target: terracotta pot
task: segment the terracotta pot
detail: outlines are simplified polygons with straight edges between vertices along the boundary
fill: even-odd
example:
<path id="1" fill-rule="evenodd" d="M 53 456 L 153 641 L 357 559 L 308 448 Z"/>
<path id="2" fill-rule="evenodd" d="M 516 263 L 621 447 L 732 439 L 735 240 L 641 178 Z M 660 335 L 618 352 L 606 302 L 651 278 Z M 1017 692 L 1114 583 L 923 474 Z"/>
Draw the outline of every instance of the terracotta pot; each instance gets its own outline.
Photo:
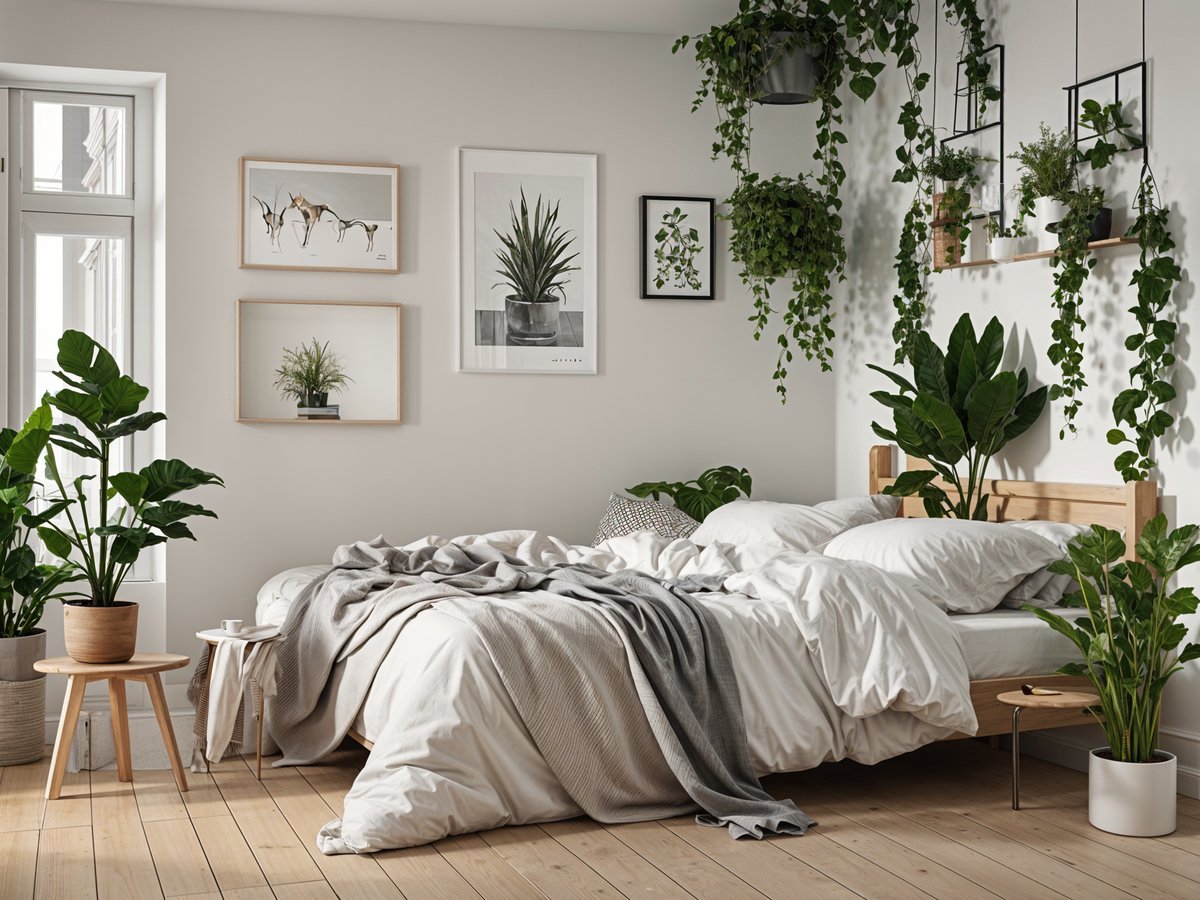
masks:
<path id="1" fill-rule="evenodd" d="M 63 604 L 64 618 L 64 635 L 67 651 L 71 658 L 82 663 L 116 663 L 128 661 L 135 654 L 137 628 L 138 604 L 126 601 L 117 601 L 112 607 L 94 607 L 68 603 Z"/>

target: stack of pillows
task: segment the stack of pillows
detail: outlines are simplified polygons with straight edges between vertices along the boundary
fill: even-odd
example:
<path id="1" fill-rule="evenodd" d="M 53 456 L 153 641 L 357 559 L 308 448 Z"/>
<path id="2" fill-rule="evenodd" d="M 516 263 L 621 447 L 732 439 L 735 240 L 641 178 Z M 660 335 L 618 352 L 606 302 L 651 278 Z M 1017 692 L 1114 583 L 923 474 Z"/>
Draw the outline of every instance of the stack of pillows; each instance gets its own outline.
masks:
<path id="1" fill-rule="evenodd" d="M 994 523 L 952 519 L 896 518 L 900 499 L 881 495 L 833 500 L 811 506 L 764 501 L 738 500 L 715 509 L 701 525 L 672 506 L 646 500 L 631 500 L 614 494 L 594 543 L 642 530 L 650 530 L 670 539 L 686 538 L 696 544 L 766 545 L 802 552 L 816 551 L 835 558 L 870 563 L 900 578 L 917 582 L 938 606 L 950 613 L 977 613 L 1003 606 L 1016 609 L 1027 603 L 1043 607 L 1056 606 L 1073 584 L 1072 578 L 1050 572 L 1047 566 L 1066 557 L 1068 542 L 1088 530 L 1087 526 L 1037 521 Z"/>

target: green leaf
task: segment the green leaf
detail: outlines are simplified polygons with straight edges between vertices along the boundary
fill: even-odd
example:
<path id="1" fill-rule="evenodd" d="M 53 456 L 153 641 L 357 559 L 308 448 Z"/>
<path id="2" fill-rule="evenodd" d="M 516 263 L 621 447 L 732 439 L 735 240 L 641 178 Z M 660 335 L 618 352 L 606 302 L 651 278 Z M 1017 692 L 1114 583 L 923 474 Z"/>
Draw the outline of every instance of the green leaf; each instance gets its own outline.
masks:
<path id="1" fill-rule="evenodd" d="M 100 401 L 92 395 L 68 389 L 63 389 L 53 395 L 48 395 L 50 403 L 59 410 L 80 420 L 91 430 L 96 430 L 104 414 L 104 409 Z"/>
<path id="2" fill-rule="evenodd" d="M 997 317 L 993 317 L 988 323 L 980 337 L 979 342 L 978 356 L 980 377 L 985 379 L 990 378 L 996 371 L 1003 356 L 1004 336 L 1004 329 Z"/>
<path id="3" fill-rule="evenodd" d="M 28 417 L 21 430 L 11 440 L 4 454 L 4 462 L 15 472 L 26 475 L 32 475 L 36 473 L 37 463 L 49 440 L 52 423 L 52 414 L 48 405 L 43 403 Z"/>
<path id="4" fill-rule="evenodd" d="M 931 470 L 908 470 L 897 476 L 893 484 L 884 489 L 888 495 L 906 496 L 916 495 L 932 481 L 937 478 L 938 472 Z"/>
<path id="5" fill-rule="evenodd" d="M 147 526 L 159 528 L 192 516 L 201 516 L 217 518 L 215 513 L 200 505 L 171 500 L 166 500 L 156 505 L 145 508 L 142 512 L 142 520 Z"/>
<path id="6" fill-rule="evenodd" d="M 63 559 L 69 559 L 73 548 L 69 539 L 55 529 L 47 527 L 38 527 L 37 533 L 47 551 L 56 556 Z"/>
<path id="7" fill-rule="evenodd" d="M 145 431 L 158 422 L 165 421 L 167 417 L 162 412 L 143 412 L 121 420 L 99 431 L 100 436 L 108 440 L 112 440 L 136 433 Z"/>
<path id="8" fill-rule="evenodd" d="M 852 78 L 849 83 L 851 91 L 864 101 L 870 98 L 876 88 L 876 80 L 868 74 L 860 73 Z"/>
<path id="9" fill-rule="evenodd" d="M 58 365 L 66 372 L 102 389 L 110 383 L 120 377 L 120 371 L 112 355 L 87 334 L 74 330 L 67 330 L 58 341 Z"/>
<path id="10" fill-rule="evenodd" d="M 223 486 L 224 482 L 219 476 L 193 467 L 177 459 L 156 460 L 141 470 L 139 474 L 148 482 L 142 499 L 148 502 L 157 502 L 168 498 L 178 493 L 204 485 L 218 484 Z"/>
<path id="11" fill-rule="evenodd" d="M 123 375 L 104 386 L 99 397 L 107 420 L 122 418 L 136 413 L 141 403 L 148 395 L 149 389 L 137 383 L 127 376 Z"/>
<path id="12" fill-rule="evenodd" d="M 1017 378 L 1013 372 L 1001 372 L 989 380 L 976 385 L 967 400 L 968 426 L 967 430 L 973 440 L 984 448 L 984 453 L 990 453 L 1004 437 L 1004 427 L 1013 413 L 1017 395 Z"/>
<path id="13" fill-rule="evenodd" d="M 148 485 L 147 479 L 141 475 L 130 472 L 120 472 L 110 476 L 110 483 L 122 497 L 130 507 L 137 508 L 141 502 Z"/>
<path id="14" fill-rule="evenodd" d="M 951 406 L 928 394 L 921 394 L 914 400 L 912 411 L 917 416 L 937 433 L 943 457 L 952 464 L 962 457 L 967 451 L 967 441 L 962 424 Z"/>

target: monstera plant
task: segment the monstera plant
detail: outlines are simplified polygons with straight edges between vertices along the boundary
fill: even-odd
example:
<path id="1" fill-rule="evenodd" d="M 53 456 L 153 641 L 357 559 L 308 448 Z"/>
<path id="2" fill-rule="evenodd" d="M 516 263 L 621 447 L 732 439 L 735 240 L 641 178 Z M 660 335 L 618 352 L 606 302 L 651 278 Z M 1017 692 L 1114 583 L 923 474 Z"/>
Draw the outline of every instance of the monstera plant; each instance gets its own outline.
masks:
<path id="1" fill-rule="evenodd" d="M 695 479 L 684 482 L 644 482 L 627 489 L 630 494 L 640 498 L 650 497 L 657 501 L 662 494 L 672 498 L 677 508 L 698 522 L 702 522 L 713 510 L 738 499 L 740 495 L 751 496 L 752 479 L 747 469 L 730 466 L 721 466 L 706 470 Z"/>
<path id="2" fill-rule="evenodd" d="M 204 485 L 223 485 L 222 479 L 177 459 L 154 460 L 138 471 L 113 471 L 114 449 L 123 438 L 146 431 L 167 417 L 162 412 L 138 411 L 149 390 L 121 372 L 112 355 L 88 335 L 70 329 L 59 339 L 56 376 L 67 386 L 42 401 L 80 424 L 53 424 L 46 450 L 46 467 L 57 489 L 59 498 L 44 514 L 37 531 L 47 552 L 72 562 L 88 587 L 84 599 L 64 604 L 64 630 L 68 653 L 77 661 L 89 663 L 123 662 L 133 655 L 136 642 L 137 604 L 117 597 L 136 560 L 149 548 L 172 539 L 196 539 L 186 520 L 198 516 L 216 517 L 204 506 L 175 499 L 179 494 Z M 55 450 L 70 452 L 93 470 L 66 483 Z"/>
<path id="3" fill-rule="evenodd" d="M 931 469 L 903 472 L 884 493 L 902 496 L 921 496 L 928 516 L 983 520 L 988 517 L 988 495 L 982 492 L 988 463 L 995 454 L 1034 424 L 1047 405 L 1047 386 L 1030 392 L 1027 372 L 998 371 L 1003 354 L 1004 328 L 994 316 L 977 338 L 968 313 L 957 321 L 944 351 L 924 331 L 917 334 L 914 344 L 912 379 L 877 366 L 868 366 L 890 378 L 900 392 L 875 391 L 870 396 L 893 411 L 893 429 L 872 422 L 875 433 L 929 464 Z"/>

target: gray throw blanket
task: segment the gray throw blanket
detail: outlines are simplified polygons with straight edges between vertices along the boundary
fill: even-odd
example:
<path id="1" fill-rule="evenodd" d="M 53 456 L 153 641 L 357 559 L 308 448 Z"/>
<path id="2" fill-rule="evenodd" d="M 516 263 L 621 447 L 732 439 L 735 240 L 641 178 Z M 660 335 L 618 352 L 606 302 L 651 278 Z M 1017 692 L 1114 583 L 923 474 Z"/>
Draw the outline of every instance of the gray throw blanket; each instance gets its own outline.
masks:
<path id="1" fill-rule="evenodd" d="M 482 604 L 469 621 L 488 650 L 533 739 L 572 798 L 592 817 L 610 821 L 628 820 L 631 799 L 642 815 L 667 814 L 681 799 L 674 785 L 651 787 L 669 774 L 704 813 L 696 819 L 706 825 L 727 825 L 734 836 L 803 832 L 814 822 L 790 801 L 776 801 L 763 791 L 752 769 L 736 678 L 724 637 L 713 615 L 687 593 L 709 585 L 665 583 L 633 571 L 610 573 L 586 566 L 532 567 L 487 544 L 401 550 L 378 540 L 338 548 L 333 569 L 311 583 L 290 608 L 279 653 L 278 693 L 270 713 L 271 732 L 285 754 L 284 764 L 311 762 L 328 752 L 342 739 L 363 701 L 371 679 L 406 620 L 441 598 L 543 590 L 571 602 L 550 607 L 530 601 L 529 616 L 497 613 L 511 604 Z M 545 697 L 545 683 L 568 677 L 533 664 L 551 657 L 593 676 L 608 671 L 608 695 L 635 692 L 649 726 L 645 746 L 618 748 L 602 740 L 587 747 L 592 755 L 614 754 L 611 764 L 588 767 L 571 763 L 581 752 L 577 727 L 597 726 L 586 696 L 552 711 L 531 698 Z M 555 641 L 555 629 L 572 616 L 592 624 L 597 610 L 616 632 L 626 648 L 628 681 L 620 682 L 610 661 L 587 658 L 603 650 L 600 642 L 562 642 L 556 657 L 535 644 Z M 624 794 L 597 774 L 630 766 L 643 769 L 624 778 Z M 642 723 L 622 723 L 622 732 L 636 741 Z M 354 678 L 343 678 L 348 667 L 336 665 L 354 656 Z M 642 786 L 655 797 L 630 797 Z M 554 610 L 544 623 L 534 611 Z"/>

